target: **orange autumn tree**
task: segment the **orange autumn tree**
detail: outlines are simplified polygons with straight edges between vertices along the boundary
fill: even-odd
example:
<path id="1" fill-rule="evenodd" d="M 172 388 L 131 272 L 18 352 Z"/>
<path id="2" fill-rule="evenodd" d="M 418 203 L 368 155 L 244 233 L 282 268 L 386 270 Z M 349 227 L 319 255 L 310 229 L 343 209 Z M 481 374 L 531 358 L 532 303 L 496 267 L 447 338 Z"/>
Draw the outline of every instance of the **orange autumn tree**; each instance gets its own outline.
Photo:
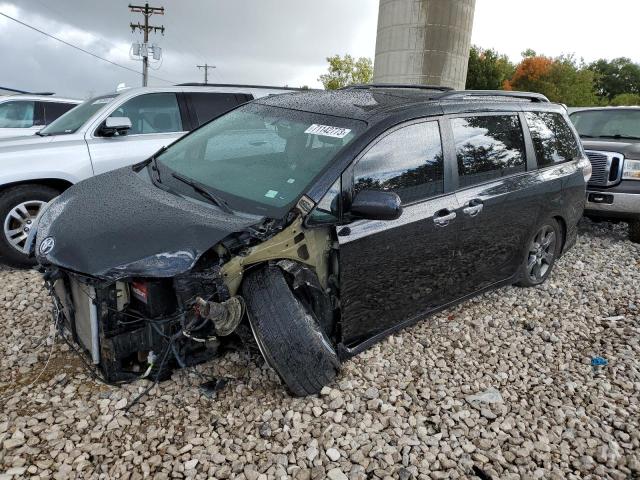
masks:
<path id="1" fill-rule="evenodd" d="M 590 106 L 599 104 L 595 89 L 595 74 L 587 68 L 583 61 L 577 61 L 573 55 L 564 55 L 554 58 L 538 55 L 532 49 L 523 53 L 523 60 L 518 64 L 512 77 L 504 82 L 503 86 L 504 90 L 513 90 L 537 92 L 545 95 L 553 102 L 563 103 L 569 106 Z"/>
<path id="2" fill-rule="evenodd" d="M 518 65 L 511 79 L 505 80 L 503 87 L 506 90 L 518 90 L 525 91 L 542 92 L 549 89 L 549 75 L 554 62 L 551 58 L 543 56 L 534 56 L 525 57 Z"/>

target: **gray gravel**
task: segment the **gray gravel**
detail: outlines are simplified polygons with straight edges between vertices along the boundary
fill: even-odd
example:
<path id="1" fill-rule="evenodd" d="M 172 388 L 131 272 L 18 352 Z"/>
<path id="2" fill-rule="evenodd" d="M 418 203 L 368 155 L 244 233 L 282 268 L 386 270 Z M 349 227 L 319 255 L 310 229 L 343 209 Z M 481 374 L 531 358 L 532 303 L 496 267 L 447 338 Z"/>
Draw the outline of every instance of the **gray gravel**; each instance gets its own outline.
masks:
<path id="1" fill-rule="evenodd" d="M 278 478 L 347 479 L 474 478 L 474 473 L 495 479 L 636 478 L 640 475 L 640 247 L 626 240 L 626 227 L 584 222 L 578 246 L 559 262 L 549 283 L 534 289 L 503 288 L 442 313 L 387 340 L 345 364 L 339 379 L 317 397 L 298 399 L 287 396 L 277 378 L 256 354 L 234 353 L 197 369 L 204 375 L 231 379 L 214 400 L 199 391 L 200 378 L 194 369 L 178 371 L 128 413 L 123 410 L 129 400 L 146 387 L 144 381 L 117 389 L 92 381 L 77 358 L 57 341 L 52 347 L 48 304 L 37 272 L 0 271 L 0 479 L 16 477 L 49 478 L 91 477 L 96 478 L 244 478 L 249 480 Z M 605 357 L 610 364 L 596 373 L 589 364 L 593 356 Z"/>

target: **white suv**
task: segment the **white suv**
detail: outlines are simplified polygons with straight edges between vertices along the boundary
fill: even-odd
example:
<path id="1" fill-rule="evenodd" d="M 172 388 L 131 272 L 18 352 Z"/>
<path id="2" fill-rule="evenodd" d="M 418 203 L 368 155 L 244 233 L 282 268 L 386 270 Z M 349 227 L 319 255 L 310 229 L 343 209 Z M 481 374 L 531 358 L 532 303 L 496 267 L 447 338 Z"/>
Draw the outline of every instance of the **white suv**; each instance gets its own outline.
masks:
<path id="1" fill-rule="evenodd" d="M 0 262 L 12 266 L 28 266 L 34 263 L 22 251 L 32 224 L 43 205 L 72 185 L 86 178 L 142 161 L 190 131 L 238 105 L 260 97 L 293 91 L 285 88 L 229 85 L 204 86 L 185 84 L 172 87 L 153 88 L 149 87 L 131 89 L 90 99 L 70 111 L 36 134 L 29 137 L 0 139 L 0 222 L 3 228 L 0 238 Z"/>
<path id="2" fill-rule="evenodd" d="M 64 114 L 79 104 L 81 100 L 57 97 L 45 95 L 18 94 L 20 95 L 0 96 L 0 138 L 32 135 Z"/>

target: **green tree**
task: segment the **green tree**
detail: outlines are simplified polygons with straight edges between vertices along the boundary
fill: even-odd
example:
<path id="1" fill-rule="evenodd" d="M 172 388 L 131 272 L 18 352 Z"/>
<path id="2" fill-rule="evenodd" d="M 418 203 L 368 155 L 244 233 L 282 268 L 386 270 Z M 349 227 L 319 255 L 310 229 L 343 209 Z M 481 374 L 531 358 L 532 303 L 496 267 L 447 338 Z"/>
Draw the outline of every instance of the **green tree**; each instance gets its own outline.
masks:
<path id="1" fill-rule="evenodd" d="M 325 89 L 330 90 L 335 90 L 350 85 L 371 83 L 373 76 L 373 63 L 371 59 L 364 57 L 357 59 L 348 54 L 343 57 L 337 55 L 327 58 L 328 65 L 328 73 L 320 76 L 318 80 L 322 83 Z"/>
<path id="2" fill-rule="evenodd" d="M 547 97 L 552 101 L 563 103 L 569 106 L 594 106 L 600 103 L 599 99 L 594 88 L 595 76 L 594 72 L 588 69 L 582 60 L 578 62 L 572 55 L 565 55 L 555 58 L 548 73 L 548 79 L 551 84 Z"/>
<path id="3" fill-rule="evenodd" d="M 640 95 L 631 93 L 624 93 L 616 96 L 611 100 L 610 105 L 613 106 L 635 106 L 640 105 Z"/>
<path id="4" fill-rule="evenodd" d="M 640 65 L 633 63 L 630 58 L 621 57 L 609 61 L 605 59 L 601 59 L 594 62 L 589 65 L 589 69 L 595 73 L 595 79 L 596 91 L 599 96 L 611 100 L 618 95 L 626 93 L 640 94 Z"/>
<path id="5" fill-rule="evenodd" d="M 507 56 L 492 49 L 485 50 L 475 45 L 471 47 L 468 64 L 468 72 L 466 84 L 466 89 L 489 90 L 497 90 L 503 88 L 504 81 L 511 78 L 515 70 L 515 66 L 510 62 Z"/>

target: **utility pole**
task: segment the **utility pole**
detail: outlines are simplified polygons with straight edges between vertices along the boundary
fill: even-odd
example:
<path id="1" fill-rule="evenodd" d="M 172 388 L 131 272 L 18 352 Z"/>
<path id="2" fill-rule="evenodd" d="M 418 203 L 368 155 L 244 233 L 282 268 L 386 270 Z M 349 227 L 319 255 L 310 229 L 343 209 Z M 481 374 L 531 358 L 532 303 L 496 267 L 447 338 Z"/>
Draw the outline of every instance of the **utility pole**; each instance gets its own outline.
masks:
<path id="1" fill-rule="evenodd" d="M 160 32 L 164 35 L 165 27 L 149 25 L 149 19 L 153 14 L 164 15 L 164 7 L 150 7 L 148 3 L 143 6 L 129 4 L 130 11 L 134 13 L 142 13 L 144 17 L 144 24 L 138 23 L 131 23 L 130 26 L 134 33 L 137 29 L 143 32 L 144 40 L 141 53 L 143 58 L 143 86 L 147 86 L 148 82 L 148 46 L 149 32 Z"/>
<path id="2" fill-rule="evenodd" d="M 203 65 L 196 65 L 198 69 L 204 69 L 204 83 L 207 84 L 208 82 L 208 70 L 211 69 L 215 69 L 216 67 L 217 66 L 209 65 L 206 63 Z"/>

